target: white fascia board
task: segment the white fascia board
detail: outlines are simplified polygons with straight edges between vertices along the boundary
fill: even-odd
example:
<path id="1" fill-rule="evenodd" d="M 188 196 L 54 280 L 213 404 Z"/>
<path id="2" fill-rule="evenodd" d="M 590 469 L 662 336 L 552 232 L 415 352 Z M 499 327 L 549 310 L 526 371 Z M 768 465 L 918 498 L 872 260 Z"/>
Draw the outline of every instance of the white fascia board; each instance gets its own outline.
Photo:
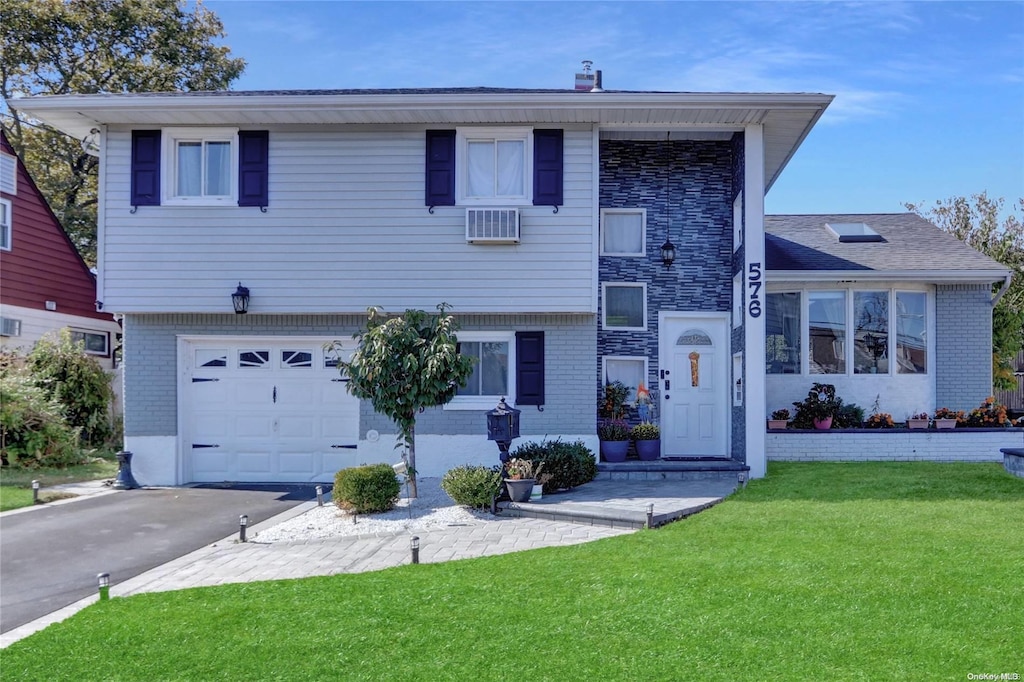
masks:
<path id="1" fill-rule="evenodd" d="M 877 281 L 909 281 L 941 283 L 970 282 L 984 282 L 989 283 L 1003 280 L 1009 274 L 1009 270 L 965 270 L 961 271 L 941 270 L 855 270 L 847 271 L 831 270 L 799 271 L 767 270 L 766 277 L 767 282 L 814 282 Z"/>

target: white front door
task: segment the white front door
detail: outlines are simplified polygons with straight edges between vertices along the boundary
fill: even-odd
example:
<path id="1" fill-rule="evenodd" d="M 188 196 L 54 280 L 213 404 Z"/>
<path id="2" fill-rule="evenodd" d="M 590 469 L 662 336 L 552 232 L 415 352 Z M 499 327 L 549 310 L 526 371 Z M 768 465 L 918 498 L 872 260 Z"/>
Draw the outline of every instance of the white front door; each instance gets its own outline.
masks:
<path id="1" fill-rule="evenodd" d="M 728 381 L 727 360 L 730 356 L 728 346 L 728 317 L 720 314 L 695 314 L 662 312 L 659 337 L 661 378 L 661 422 L 663 457 L 728 457 Z"/>

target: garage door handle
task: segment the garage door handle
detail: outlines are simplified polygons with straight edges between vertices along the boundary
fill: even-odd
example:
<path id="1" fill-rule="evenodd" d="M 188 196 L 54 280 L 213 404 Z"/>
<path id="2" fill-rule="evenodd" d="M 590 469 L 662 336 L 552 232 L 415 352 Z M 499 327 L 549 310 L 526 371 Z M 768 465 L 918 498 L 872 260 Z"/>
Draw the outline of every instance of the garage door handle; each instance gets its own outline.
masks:
<path id="1" fill-rule="evenodd" d="M 347 378 L 335 378 L 330 380 L 333 382 L 347 382 L 350 380 Z"/>
<path id="2" fill-rule="evenodd" d="M 219 378 L 202 378 L 192 377 L 192 383 L 207 382 L 215 382 L 219 381 Z"/>
<path id="3" fill-rule="evenodd" d="M 330 447 L 334 449 L 357 449 L 358 445 L 331 445 Z"/>
<path id="4" fill-rule="evenodd" d="M 191 447 L 194 449 L 209 448 L 218 448 L 221 446 L 218 444 L 197 444 L 193 443 Z"/>
<path id="5" fill-rule="evenodd" d="M 276 403 L 277 393 L 277 389 L 275 385 L 273 388 L 273 393 L 272 395 L 273 399 L 273 403 L 277 404 Z"/>

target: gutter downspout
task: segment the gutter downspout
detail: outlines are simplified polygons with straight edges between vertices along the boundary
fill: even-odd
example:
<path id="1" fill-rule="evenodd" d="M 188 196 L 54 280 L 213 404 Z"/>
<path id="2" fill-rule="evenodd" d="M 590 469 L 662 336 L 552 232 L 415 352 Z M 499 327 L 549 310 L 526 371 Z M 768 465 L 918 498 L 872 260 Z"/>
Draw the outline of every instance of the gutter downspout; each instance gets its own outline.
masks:
<path id="1" fill-rule="evenodd" d="M 995 295 L 990 304 L 993 309 L 1001 299 L 1007 292 L 1010 287 L 1012 279 L 1012 274 L 1007 274 L 1004 278 L 1003 283 L 999 291 Z"/>

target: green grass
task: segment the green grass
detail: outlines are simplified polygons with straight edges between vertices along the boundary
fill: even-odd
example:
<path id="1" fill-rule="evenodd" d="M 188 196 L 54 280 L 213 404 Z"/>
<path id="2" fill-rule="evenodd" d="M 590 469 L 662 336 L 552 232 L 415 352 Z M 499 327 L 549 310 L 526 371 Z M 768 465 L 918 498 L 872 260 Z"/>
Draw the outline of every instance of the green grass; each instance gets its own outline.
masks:
<path id="1" fill-rule="evenodd" d="M 85 464 L 62 468 L 19 469 L 6 466 L 0 468 L 0 512 L 32 505 L 32 495 L 31 484 L 32 480 L 39 480 L 41 488 L 62 484 L 116 477 L 118 469 L 116 457 L 112 452 L 96 451 Z M 49 491 L 41 491 L 39 497 L 42 503 L 68 497 L 68 495 Z"/>
<path id="2" fill-rule="evenodd" d="M 772 464 L 770 474 L 707 512 L 661 529 L 580 545 L 442 564 L 410 566 L 366 574 L 225 586 L 137 596 L 97 604 L 0 652 L 5 680 L 302 680 L 315 679 L 504 680 L 876 680 L 880 679 L 963 680 L 970 673 L 1024 672 L 1024 482 L 989 464 L 866 463 L 862 464 Z"/>

